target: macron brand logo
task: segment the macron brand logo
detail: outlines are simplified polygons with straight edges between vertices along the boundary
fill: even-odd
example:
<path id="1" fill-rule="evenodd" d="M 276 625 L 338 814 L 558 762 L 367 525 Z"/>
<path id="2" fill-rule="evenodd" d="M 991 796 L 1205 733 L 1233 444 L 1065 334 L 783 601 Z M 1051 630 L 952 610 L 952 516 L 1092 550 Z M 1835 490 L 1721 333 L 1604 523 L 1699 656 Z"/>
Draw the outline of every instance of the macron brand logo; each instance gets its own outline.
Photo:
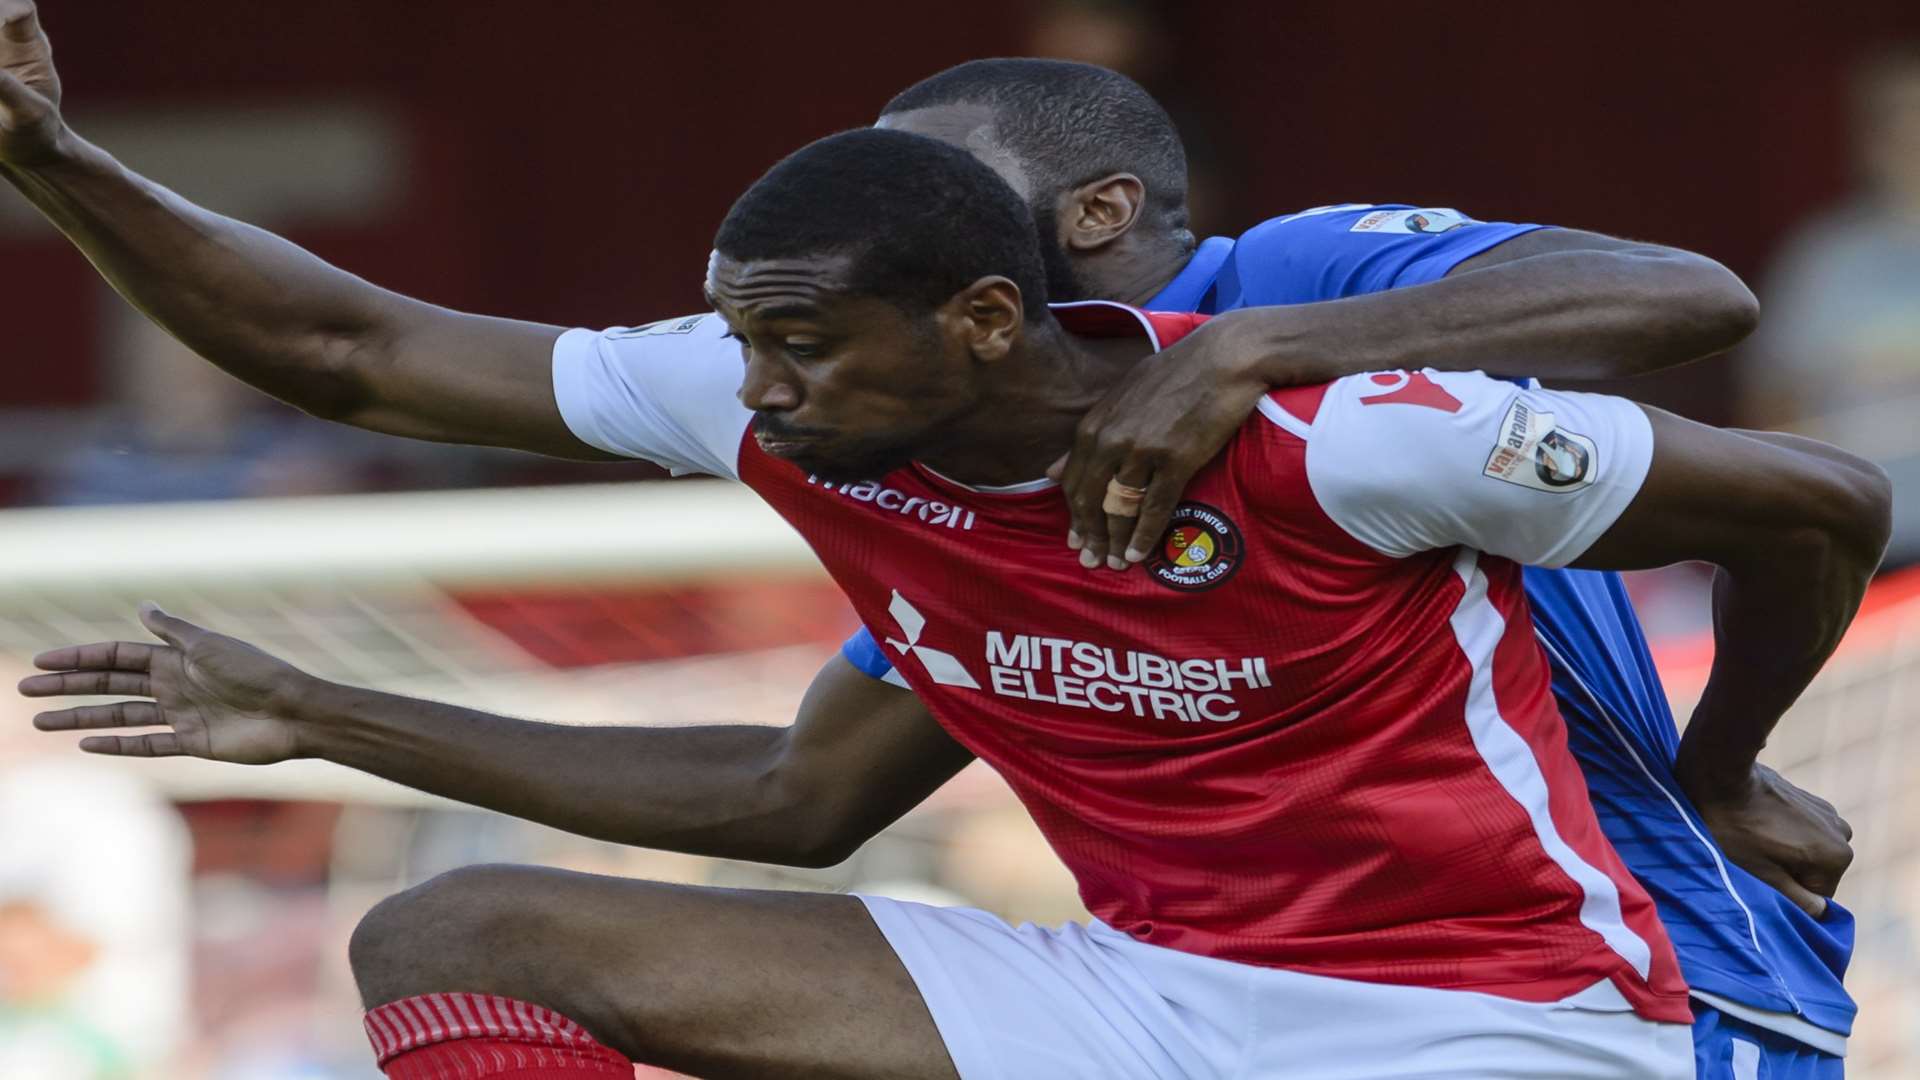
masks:
<path id="1" fill-rule="evenodd" d="M 872 481 L 838 484 L 822 480 L 816 475 L 809 475 L 808 483 L 857 501 L 874 505 L 881 509 L 917 519 L 930 525 L 962 530 L 972 530 L 975 523 L 975 512 L 961 507 L 917 496 L 910 496 L 898 490 Z"/>
<path id="2" fill-rule="evenodd" d="M 900 641 L 889 637 L 886 643 L 904 655 L 911 654 L 920 660 L 930 677 L 938 684 L 976 689 L 981 687 L 956 657 L 948 653 L 918 644 L 926 625 L 926 618 L 896 590 L 892 592 L 889 611 L 906 640 Z"/>

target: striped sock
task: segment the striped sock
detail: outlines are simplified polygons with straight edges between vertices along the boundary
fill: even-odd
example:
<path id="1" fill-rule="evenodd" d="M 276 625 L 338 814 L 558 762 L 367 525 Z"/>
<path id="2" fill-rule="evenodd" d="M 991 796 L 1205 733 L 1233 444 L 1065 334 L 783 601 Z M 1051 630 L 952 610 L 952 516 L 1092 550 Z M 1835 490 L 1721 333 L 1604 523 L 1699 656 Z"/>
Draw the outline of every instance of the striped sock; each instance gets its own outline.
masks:
<path id="1" fill-rule="evenodd" d="M 389 1080 L 480 1080 L 497 1076 L 517 1080 L 579 1080 L 612 1076 L 630 1080 L 635 1069 L 624 1055 L 598 1042 L 575 1022 L 554 1012 L 526 1002 L 493 995 L 445 993 L 406 998 L 369 1010 L 364 1024 L 379 1063 Z"/>

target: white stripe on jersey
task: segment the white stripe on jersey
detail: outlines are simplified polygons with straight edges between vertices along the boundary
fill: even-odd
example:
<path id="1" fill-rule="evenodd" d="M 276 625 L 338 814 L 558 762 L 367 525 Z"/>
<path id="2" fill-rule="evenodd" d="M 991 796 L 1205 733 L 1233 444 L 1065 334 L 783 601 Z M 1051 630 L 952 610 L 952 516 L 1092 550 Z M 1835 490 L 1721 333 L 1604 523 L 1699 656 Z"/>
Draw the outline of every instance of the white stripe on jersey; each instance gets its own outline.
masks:
<path id="1" fill-rule="evenodd" d="M 1269 397 L 1263 395 L 1258 401 L 1258 409 L 1268 419 L 1283 429 L 1304 440 L 1309 437 L 1310 428 L 1307 422 L 1295 416 Z"/>
<path id="2" fill-rule="evenodd" d="M 1449 621 L 1471 668 L 1465 718 L 1472 741 L 1491 773 L 1527 813 L 1546 854 L 1582 889 L 1583 897 L 1579 915 L 1581 923 L 1596 933 L 1644 979 L 1650 975 L 1651 945 L 1625 923 L 1618 888 L 1607 875 L 1581 857 L 1561 837 L 1550 813 L 1548 785 L 1530 746 L 1499 711 L 1493 687 L 1492 666 L 1495 651 L 1507 631 L 1507 620 L 1489 599 L 1487 577 L 1477 565 L 1479 553 L 1463 547 L 1452 564 L 1466 588 Z"/>

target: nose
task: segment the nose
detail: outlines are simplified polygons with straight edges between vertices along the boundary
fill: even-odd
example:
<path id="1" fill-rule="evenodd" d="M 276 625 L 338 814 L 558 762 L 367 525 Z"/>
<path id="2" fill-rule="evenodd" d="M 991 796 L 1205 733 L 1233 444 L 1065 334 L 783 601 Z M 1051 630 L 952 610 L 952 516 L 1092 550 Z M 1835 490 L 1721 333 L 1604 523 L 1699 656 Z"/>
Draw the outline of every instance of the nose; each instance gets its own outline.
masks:
<path id="1" fill-rule="evenodd" d="M 797 408 L 801 402 L 799 390 L 781 365 L 762 359 L 756 351 L 747 356 L 743 380 L 738 395 L 744 406 L 757 412 L 781 412 Z"/>

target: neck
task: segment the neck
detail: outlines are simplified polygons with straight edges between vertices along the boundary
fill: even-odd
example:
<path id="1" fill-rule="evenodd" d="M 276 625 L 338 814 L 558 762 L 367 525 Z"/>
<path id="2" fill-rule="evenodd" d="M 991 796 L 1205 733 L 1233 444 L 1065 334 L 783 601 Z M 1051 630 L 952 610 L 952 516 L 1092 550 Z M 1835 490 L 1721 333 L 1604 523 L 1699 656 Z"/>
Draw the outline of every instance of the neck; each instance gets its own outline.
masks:
<path id="1" fill-rule="evenodd" d="M 1071 447 L 1079 421 L 1127 371 L 1153 351 L 1145 338 L 1084 339 L 1073 336 L 1050 319 L 1041 325 L 1030 325 L 1018 351 L 993 366 L 992 383 L 978 405 L 949 430 L 946 437 L 919 460 L 946 477 L 974 486 L 1005 486 L 1039 479 Z"/>
<path id="2" fill-rule="evenodd" d="M 1112 300 L 1139 307 L 1160 293 L 1185 267 L 1195 248 L 1192 234 L 1184 231 L 1152 241 L 1130 234 L 1116 242 L 1107 259 L 1087 259 L 1075 270 L 1086 297 Z"/>

